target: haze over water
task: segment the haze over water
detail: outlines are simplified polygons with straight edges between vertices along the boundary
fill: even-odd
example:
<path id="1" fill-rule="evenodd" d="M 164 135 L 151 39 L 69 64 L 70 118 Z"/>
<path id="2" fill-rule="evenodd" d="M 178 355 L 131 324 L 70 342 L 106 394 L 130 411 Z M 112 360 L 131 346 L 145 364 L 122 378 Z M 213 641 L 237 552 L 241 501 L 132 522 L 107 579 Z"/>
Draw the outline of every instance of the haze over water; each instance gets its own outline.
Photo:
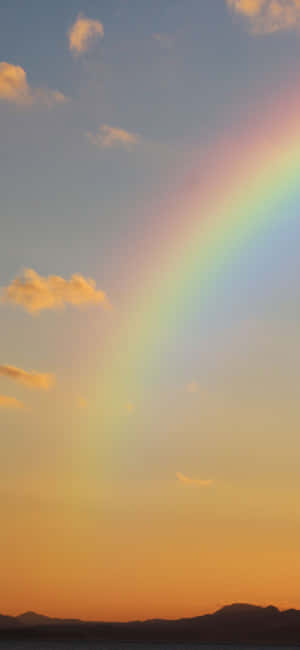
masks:
<path id="1" fill-rule="evenodd" d="M 248 650 L 292 650 L 298 647 L 297 645 L 278 645 L 224 644 L 208 644 L 186 643 L 143 643 L 135 642 L 131 643 L 125 642 L 116 643 L 102 642 L 75 641 L 69 642 L 54 642 L 6 641 L 0 641 L 0 650 L 7 650 L 73 650 L 98 650 L 153 650 L 153 646 L 158 650 L 169 650 L 170 646 L 175 650 L 194 650 L 201 647 L 201 650 L 224 650 L 229 647 L 233 650 L 243 650 L 245 647 Z"/>

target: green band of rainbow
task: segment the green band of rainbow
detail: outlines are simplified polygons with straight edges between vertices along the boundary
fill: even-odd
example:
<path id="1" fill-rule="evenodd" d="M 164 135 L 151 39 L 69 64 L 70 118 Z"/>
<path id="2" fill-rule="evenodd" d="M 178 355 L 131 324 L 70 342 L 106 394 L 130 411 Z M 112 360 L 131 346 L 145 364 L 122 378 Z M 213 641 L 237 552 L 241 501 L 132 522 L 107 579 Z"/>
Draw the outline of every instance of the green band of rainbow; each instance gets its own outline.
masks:
<path id="1" fill-rule="evenodd" d="M 201 159 L 199 182 L 178 193 L 178 201 L 176 205 L 176 189 L 170 202 L 164 206 L 161 217 L 161 242 L 157 247 L 149 245 L 150 233 L 142 240 L 148 244 L 142 252 L 143 265 L 131 303 L 123 309 L 124 319 L 119 319 L 116 313 L 112 314 L 112 321 L 116 318 L 117 326 L 113 327 L 109 351 L 105 359 L 101 359 L 98 393 L 100 422 L 99 426 L 104 434 L 121 436 L 124 425 L 123 406 L 128 399 L 137 404 L 143 388 L 143 375 L 159 364 L 160 344 L 184 314 L 209 293 L 213 277 L 224 265 L 230 263 L 233 252 L 243 248 L 275 221 L 287 219 L 284 204 L 300 192 L 300 98 L 292 92 L 289 98 L 282 98 L 274 105 L 257 113 L 238 129 L 234 137 L 232 133 L 212 150 L 206 161 Z M 176 219 L 170 218 L 170 210 L 176 209 Z"/>

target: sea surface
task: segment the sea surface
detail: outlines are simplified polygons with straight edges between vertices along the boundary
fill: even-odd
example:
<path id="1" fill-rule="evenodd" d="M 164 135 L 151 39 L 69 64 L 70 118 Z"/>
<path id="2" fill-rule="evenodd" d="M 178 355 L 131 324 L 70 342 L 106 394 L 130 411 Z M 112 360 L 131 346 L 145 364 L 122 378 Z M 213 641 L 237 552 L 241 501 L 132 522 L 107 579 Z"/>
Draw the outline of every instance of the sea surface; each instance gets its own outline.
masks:
<path id="1" fill-rule="evenodd" d="M 299 649 L 299 645 L 259 645 L 226 643 L 222 644 L 182 643 L 155 643 L 124 642 L 86 641 L 0 641 L 0 650 L 198 650 L 229 650 L 292 650 Z"/>

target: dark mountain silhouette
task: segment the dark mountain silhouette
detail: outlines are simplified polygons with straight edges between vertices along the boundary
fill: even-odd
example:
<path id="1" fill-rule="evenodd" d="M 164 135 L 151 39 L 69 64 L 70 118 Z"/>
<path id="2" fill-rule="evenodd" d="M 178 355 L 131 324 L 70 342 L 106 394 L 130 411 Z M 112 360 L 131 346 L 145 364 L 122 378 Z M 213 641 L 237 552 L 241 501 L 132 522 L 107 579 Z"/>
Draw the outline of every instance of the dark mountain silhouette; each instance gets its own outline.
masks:
<path id="1" fill-rule="evenodd" d="M 27 612 L 16 617 L 0 616 L 0 639 L 41 640 L 74 640 L 133 641 L 150 641 L 216 643 L 296 644 L 300 644 L 300 611 L 294 609 L 279 611 L 275 606 L 263 607 L 246 604 L 233 604 L 224 607 L 214 613 L 192 618 L 186 618 L 174 620 L 155 619 L 144 621 L 134 621 L 126 623 L 82 621 L 78 619 L 62 619 L 52 618 L 33 612 Z"/>
<path id="2" fill-rule="evenodd" d="M 28 627 L 32 627 L 44 625 L 61 624 L 69 624 L 81 622 L 77 619 L 65 619 L 53 618 L 40 614 L 30 611 L 29 611 L 20 615 L 16 618 L 21 624 Z"/>
<path id="3" fill-rule="evenodd" d="M 0 632 L 2 629 L 9 628 L 14 628 L 19 625 L 17 618 L 12 617 L 8 616 L 0 615 Z"/>

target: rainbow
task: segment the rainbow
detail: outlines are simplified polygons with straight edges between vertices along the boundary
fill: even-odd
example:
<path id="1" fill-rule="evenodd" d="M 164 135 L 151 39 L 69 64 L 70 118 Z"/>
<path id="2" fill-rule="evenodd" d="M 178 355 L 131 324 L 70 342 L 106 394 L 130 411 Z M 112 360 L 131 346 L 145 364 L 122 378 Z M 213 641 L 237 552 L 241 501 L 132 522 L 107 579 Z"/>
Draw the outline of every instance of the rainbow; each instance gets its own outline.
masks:
<path id="1" fill-rule="evenodd" d="M 140 256 L 136 263 L 139 273 L 130 301 L 112 312 L 112 333 L 105 358 L 99 359 L 100 370 L 96 396 L 102 431 L 113 436 L 120 436 L 124 427 L 124 405 L 130 400 L 137 406 L 143 392 L 143 376 L 160 363 L 160 346 L 193 308 L 194 303 L 205 300 L 224 265 L 228 265 L 237 252 L 243 252 L 254 239 L 260 237 L 272 224 L 286 219 L 285 203 L 300 193 L 300 99 L 298 94 L 292 92 L 269 105 L 257 108 L 232 132 L 224 137 L 207 155 L 193 162 L 191 177 L 184 182 L 180 191 L 175 188 L 173 194 L 160 209 L 160 224 L 155 231 L 144 233 L 139 242 Z"/>

